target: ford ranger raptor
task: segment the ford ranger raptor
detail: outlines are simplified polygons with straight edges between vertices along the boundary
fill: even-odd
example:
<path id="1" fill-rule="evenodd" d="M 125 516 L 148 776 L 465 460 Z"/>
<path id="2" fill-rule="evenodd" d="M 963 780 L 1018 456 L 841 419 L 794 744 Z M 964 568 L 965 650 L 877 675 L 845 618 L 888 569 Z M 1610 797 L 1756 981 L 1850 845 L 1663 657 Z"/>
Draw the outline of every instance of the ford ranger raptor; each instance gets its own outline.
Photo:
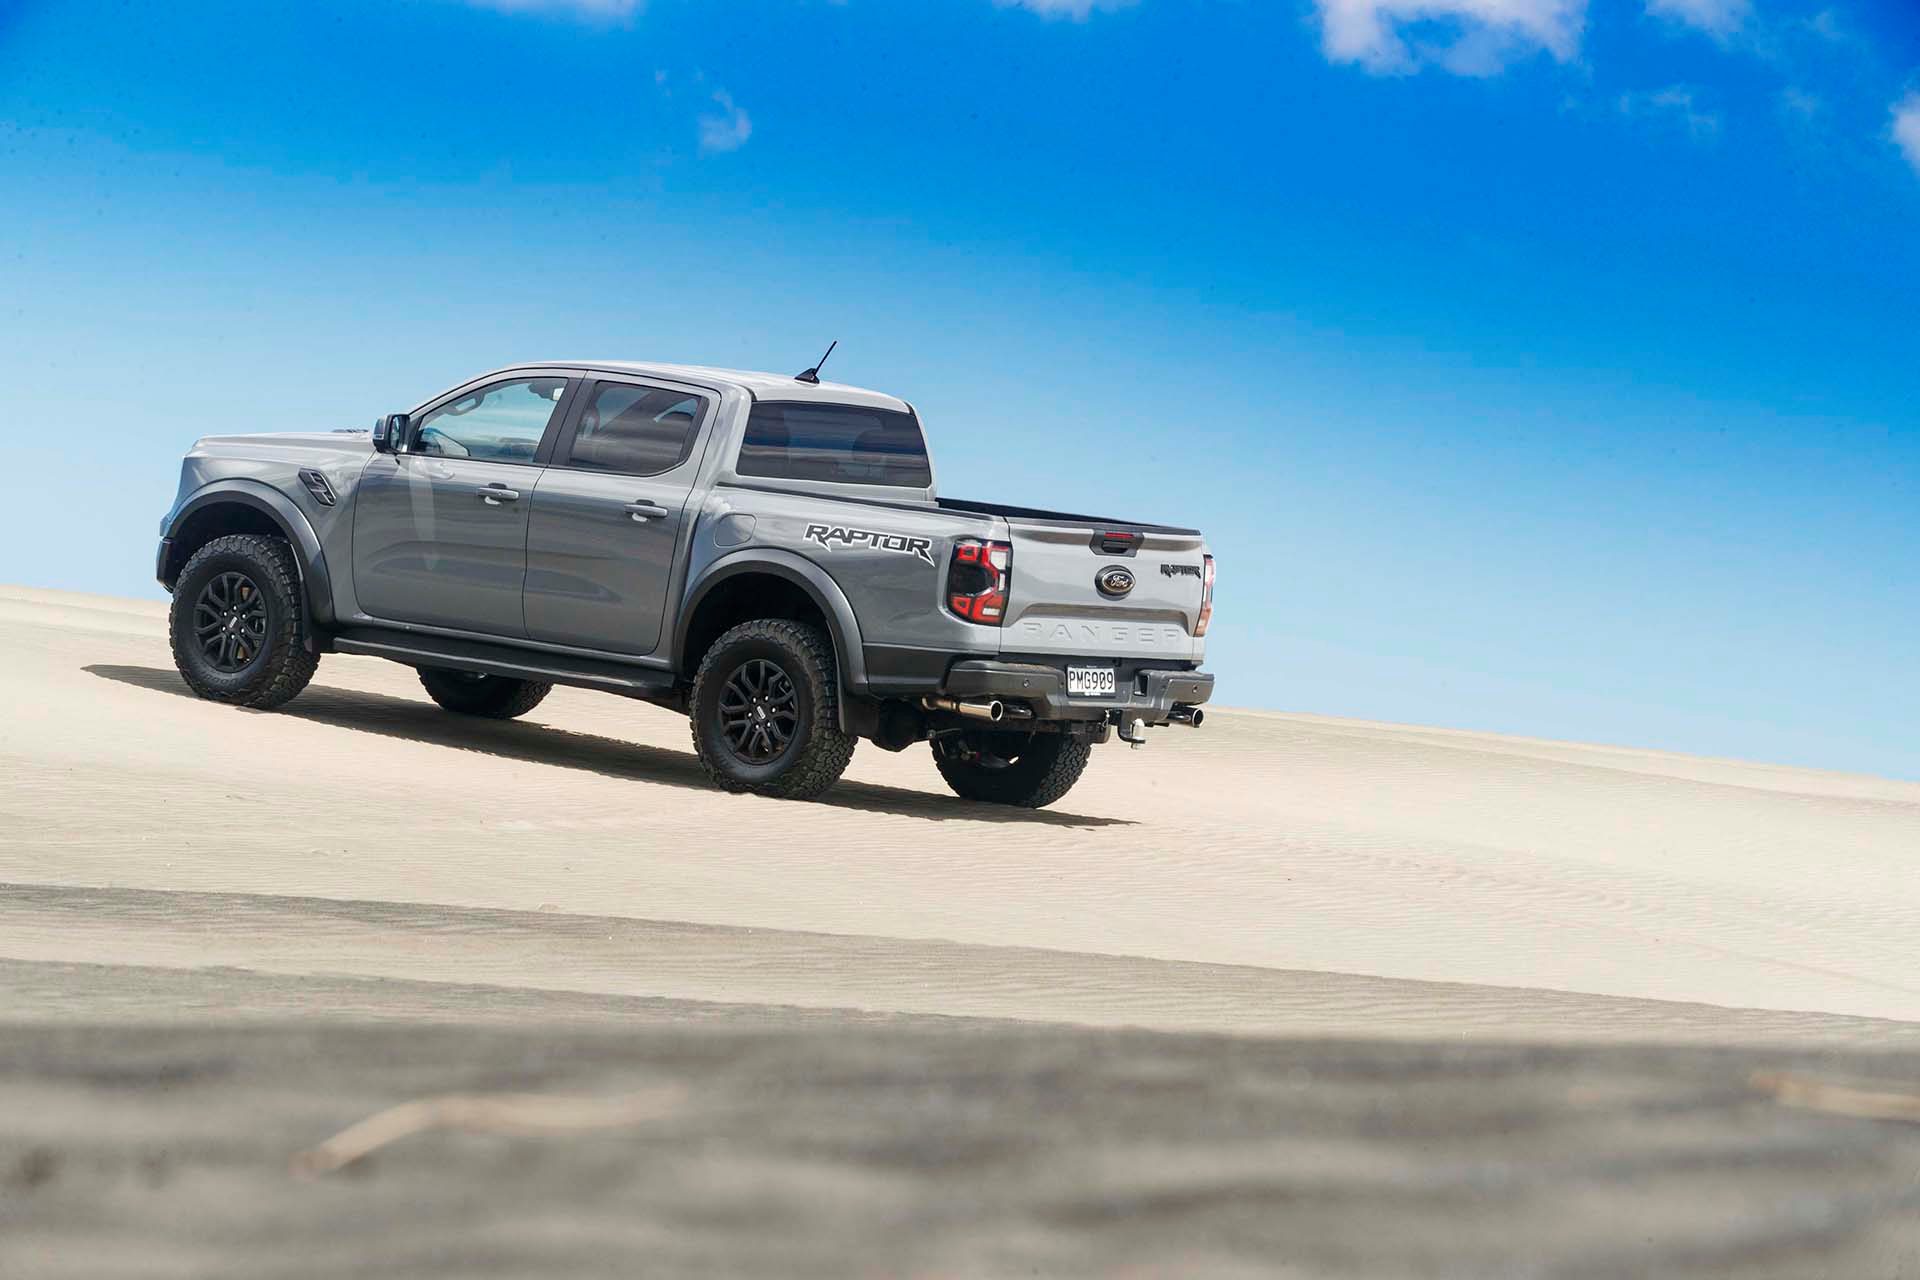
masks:
<path id="1" fill-rule="evenodd" d="M 894 752 L 926 740 L 945 783 L 965 799 L 1037 808 L 1074 786 L 1094 746 L 1115 735 L 1137 746 L 1148 726 L 1200 726 L 1214 679 L 1200 669 L 1212 608 L 1215 564 L 1197 530 L 942 498 L 913 406 L 891 396 L 817 379 L 662 364 L 564 361 L 496 369 L 360 431 L 207 436 L 184 459 L 176 501 L 162 521 L 157 578 L 172 593 L 170 643 L 181 676 L 202 697 L 243 707 L 276 708 L 301 693 L 325 653 L 372 655 L 414 667 L 428 696 L 452 713 L 508 719 L 532 711 L 556 684 L 617 693 L 688 714 L 697 757 L 714 784 L 731 791 L 812 799 L 840 778 L 859 738 Z"/>

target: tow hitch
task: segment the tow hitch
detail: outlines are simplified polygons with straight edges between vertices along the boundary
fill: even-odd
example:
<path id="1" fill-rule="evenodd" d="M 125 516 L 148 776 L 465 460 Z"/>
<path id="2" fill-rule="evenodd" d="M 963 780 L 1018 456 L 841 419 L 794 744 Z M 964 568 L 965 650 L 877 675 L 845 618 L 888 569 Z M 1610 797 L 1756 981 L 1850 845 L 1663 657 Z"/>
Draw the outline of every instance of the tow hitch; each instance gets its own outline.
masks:
<path id="1" fill-rule="evenodd" d="M 1108 723 L 1114 726 L 1119 739 L 1135 749 L 1145 745 L 1147 724 L 1145 720 L 1124 710 L 1115 710 L 1108 713 Z M 1182 704 L 1174 707 L 1169 711 L 1167 722 L 1197 729 L 1204 722 L 1205 714 L 1202 707 Z"/>
<path id="2" fill-rule="evenodd" d="M 1135 717 L 1131 718 L 1123 711 L 1117 710 L 1111 713 L 1118 737 L 1133 749 L 1137 749 L 1145 745 L 1146 741 L 1145 733 L 1146 723 L 1142 718 Z"/>

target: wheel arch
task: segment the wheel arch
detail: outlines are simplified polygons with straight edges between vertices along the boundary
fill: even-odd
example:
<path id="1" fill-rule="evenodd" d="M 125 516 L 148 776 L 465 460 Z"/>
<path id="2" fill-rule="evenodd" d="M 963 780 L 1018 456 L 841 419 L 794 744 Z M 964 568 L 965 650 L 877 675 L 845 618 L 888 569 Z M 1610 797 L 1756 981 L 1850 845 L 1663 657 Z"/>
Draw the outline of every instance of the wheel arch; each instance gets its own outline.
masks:
<path id="1" fill-rule="evenodd" d="M 760 548 L 736 553 L 713 562 L 688 591 L 676 625 L 674 648 L 676 670 L 684 678 L 691 678 L 706 650 L 728 627 L 755 617 L 784 616 L 781 612 L 752 612 L 754 578 L 781 583 L 777 604 L 786 605 L 794 592 L 807 601 L 825 623 L 835 655 L 842 714 L 849 696 L 865 689 L 867 682 L 858 623 L 850 602 L 839 586 L 823 569 L 796 555 L 775 549 Z"/>
<path id="2" fill-rule="evenodd" d="M 324 624 L 333 620 L 333 595 L 330 576 L 322 546 L 306 515 L 286 496 L 263 482 L 229 478 L 205 486 L 177 509 L 167 527 L 167 548 L 159 579 L 170 591 L 192 554 L 214 538 L 233 533 L 276 533 L 290 544 L 299 573 L 305 607 L 311 620 Z"/>

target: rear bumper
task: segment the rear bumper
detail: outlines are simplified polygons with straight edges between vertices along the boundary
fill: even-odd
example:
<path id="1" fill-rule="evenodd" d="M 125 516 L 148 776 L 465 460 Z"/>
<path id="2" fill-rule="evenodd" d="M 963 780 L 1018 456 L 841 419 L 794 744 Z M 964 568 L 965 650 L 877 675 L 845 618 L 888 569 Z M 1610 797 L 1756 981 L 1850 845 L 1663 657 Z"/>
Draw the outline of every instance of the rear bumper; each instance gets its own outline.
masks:
<path id="1" fill-rule="evenodd" d="M 1029 705 L 1037 718 L 1049 720 L 1104 720 L 1115 710 L 1154 725 L 1166 723 L 1174 707 L 1201 705 L 1210 699 L 1214 684 L 1213 674 L 1198 671 L 1149 668 L 1120 673 L 1115 696 L 1097 698 L 1068 695 L 1064 666 L 989 660 L 961 660 L 950 668 L 941 690 L 944 696 L 960 700 L 992 698 Z"/>

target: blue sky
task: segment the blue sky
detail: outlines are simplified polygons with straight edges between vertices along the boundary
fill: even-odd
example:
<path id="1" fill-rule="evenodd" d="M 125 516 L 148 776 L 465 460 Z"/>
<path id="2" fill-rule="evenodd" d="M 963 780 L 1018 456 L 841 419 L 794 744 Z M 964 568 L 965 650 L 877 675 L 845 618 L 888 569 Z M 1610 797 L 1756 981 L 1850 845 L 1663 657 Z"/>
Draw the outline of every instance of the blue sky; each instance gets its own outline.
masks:
<path id="1" fill-rule="evenodd" d="M 1156 0 L 997 4 L 990 0 L 358 1 L 282 5 L 0 0 L 0 428 L 16 463 L 0 520 L 0 581 L 148 595 L 153 538 L 186 445 L 204 432 L 357 426 L 494 364 L 556 356 L 650 358 L 799 370 L 837 337 L 831 374 L 912 398 L 929 424 L 945 492 L 1204 525 L 1222 563 L 1212 658 L 1222 702 L 1640 745 L 1920 777 L 1915 563 L 1920 528 L 1920 9 L 1890 0 Z"/>

